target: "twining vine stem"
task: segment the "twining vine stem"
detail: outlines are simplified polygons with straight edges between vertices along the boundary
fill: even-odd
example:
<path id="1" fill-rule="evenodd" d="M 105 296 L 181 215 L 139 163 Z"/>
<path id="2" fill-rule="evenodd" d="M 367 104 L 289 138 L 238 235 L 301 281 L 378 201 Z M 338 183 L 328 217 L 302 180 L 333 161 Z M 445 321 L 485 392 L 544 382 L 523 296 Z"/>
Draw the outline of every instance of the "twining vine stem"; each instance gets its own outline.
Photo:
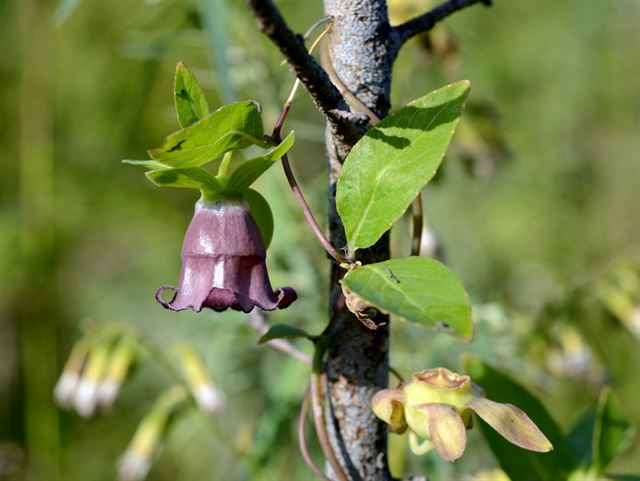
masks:
<path id="1" fill-rule="evenodd" d="M 412 232 L 412 240 L 411 255 L 419 257 L 422 238 L 423 221 L 422 198 L 421 193 L 418 193 L 412 204 L 413 221 Z"/>
<path id="2" fill-rule="evenodd" d="M 340 264 L 351 264 L 354 262 L 349 257 L 344 255 L 335 248 L 327 238 L 318 224 L 294 176 L 287 154 L 284 154 L 281 159 L 284 172 L 290 186 L 302 210 L 304 216 L 315 235 L 328 254 L 332 257 Z M 281 130 L 288 114 L 295 96 L 300 80 L 296 79 L 295 83 L 289 96 L 285 102 L 281 113 L 273 129 L 272 138 L 276 143 L 281 143 Z M 331 21 L 330 17 L 326 17 L 320 22 L 316 22 L 315 27 L 324 22 L 330 23 L 318 37 L 309 50 L 310 53 L 328 32 L 331 27 Z"/>
<path id="3" fill-rule="evenodd" d="M 298 432 L 298 438 L 300 450 L 304 460 L 308 467 L 319 477 L 325 481 L 333 481 L 327 477 L 315 463 L 309 454 L 306 443 L 306 435 L 305 424 L 308 408 L 310 394 L 309 393 L 309 389 L 307 386 L 301 406 L 299 415 Z"/>

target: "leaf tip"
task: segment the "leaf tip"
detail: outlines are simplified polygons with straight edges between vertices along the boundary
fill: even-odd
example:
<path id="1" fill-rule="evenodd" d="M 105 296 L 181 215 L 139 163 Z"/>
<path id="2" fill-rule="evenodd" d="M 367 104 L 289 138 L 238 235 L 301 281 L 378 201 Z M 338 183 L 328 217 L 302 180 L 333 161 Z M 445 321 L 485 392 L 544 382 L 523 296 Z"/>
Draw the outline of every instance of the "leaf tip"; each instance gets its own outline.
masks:
<path id="1" fill-rule="evenodd" d="M 250 99 L 249 101 L 248 99 L 248 104 L 253 104 L 258 112 L 261 113 L 262 113 L 262 106 L 258 101 Z"/>

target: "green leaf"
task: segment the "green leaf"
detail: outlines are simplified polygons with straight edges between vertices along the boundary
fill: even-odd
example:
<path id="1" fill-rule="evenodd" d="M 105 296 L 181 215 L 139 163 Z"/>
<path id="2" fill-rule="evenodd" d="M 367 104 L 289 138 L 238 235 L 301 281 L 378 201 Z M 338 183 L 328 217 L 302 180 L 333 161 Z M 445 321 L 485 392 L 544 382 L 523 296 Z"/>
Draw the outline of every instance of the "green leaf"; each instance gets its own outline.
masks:
<path id="1" fill-rule="evenodd" d="M 593 434 L 593 466 L 598 474 L 603 473 L 610 463 L 626 449 L 627 449 L 632 441 L 635 434 L 634 427 L 624 415 L 621 410 L 618 399 L 609 387 L 604 387 L 600 394 L 598 409 Z"/>
<path id="2" fill-rule="evenodd" d="M 290 134 L 276 147 L 263 156 L 257 157 L 243 162 L 232 172 L 225 185 L 225 189 L 230 192 L 240 192 L 247 188 L 286 153 L 287 153 L 294 144 L 295 138 L 294 132 L 290 132 Z"/>
<path id="3" fill-rule="evenodd" d="M 166 165 L 156 161 L 152 160 L 130 160 L 126 159 L 121 161 L 123 163 L 133 165 L 138 165 L 146 168 L 152 170 L 162 169 L 166 169 L 167 167 Z"/>
<path id="4" fill-rule="evenodd" d="M 430 93 L 412 102 L 386 118 L 368 132 L 353 148 L 347 157 L 338 179 L 336 199 L 338 211 L 344 224 L 350 251 L 371 246 L 381 237 L 404 212 L 423 187 L 434 175 L 443 158 L 446 149 L 452 137 L 470 87 L 469 81 L 459 81 Z"/>
<path id="5" fill-rule="evenodd" d="M 285 324 L 277 324 L 270 327 L 267 333 L 266 333 L 257 341 L 262 344 L 275 339 L 282 339 L 305 338 L 313 340 L 317 337 L 310 334 L 300 328 Z"/>
<path id="6" fill-rule="evenodd" d="M 595 409 L 588 413 L 576 423 L 567 436 L 567 441 L 573 458 L 582 466 L 591 466 L 593 458 L 593 434 L 597 412 Z"/>
<path id="7" fill-rule="evenodd" d="M 175 108 L 179 124 L 183 129 L 204 118 L 209 114 L 209 108 L 203 91 L 195 78 L 187 68 L 183 62 L 178 62 L 175 74 L 174 90 Z"/>
<path id="8" fill-rule="evenodd" d="M 469 303 L 463 287 L 458 278 L 445 266 L 436 260 L 422 257 L 409 257 L 370 264 L 354 269 L 345 276 L 342 282 L 347 289 L 384 313 L 397 315 L 409 321 L 432 327 L 470 340 L 474 334 Z"/>
<path id="9" fill-rule="evenodd" d="M 489 426 L 481 420 L 478 425 L 501 467 L 512 481 L 529 481 L 533 479 L 544 481 L 562 481 L 567 479 L 575 464 L 571 459 L 566 441 L 561 430 L 537 398 L 524 387 L 505 374 L 491 367 L 477 358 L 469 356 L 464 359 L 464 370 L 476 383 L 486 391 L 487 398 L 497 402 L 513 404 L 525 412 L 551 442 L 555 449 L 546 453 L 538 453 L 522 449 L 507 441 Z"/>
<path id="10" fill-rule="evenodd" d="M 230 192 L 241 192 L 246 189 L 277 161 L 290 150 L 294 143 L 295 139 L 294 132 L 290 132 L 290 134 L 275 148 L 263 156 L 248 160 L 239 165 L 233 172 L 225 185 L 225 189 Z"/>
<path id="11" fill-rule="evenodd" d="M 246 148 L 253 143 L 262 145 L 264 132 L 258 104 L 252 101 L 243 101 L 224 106 L 210 114 L 203 119 L 186 128 L 169 135 L 165 140 L 160 148 L 149 150 L 149 154 L 151 158 L 171 167 L 195 167 L 200 166 L 222 155 L 228 151 Z"/>
<path id="12" fill-rule="evenodd" d="M 266 248 L 269 246 L 272 238 L 274 225 L 272 212 L 268 203 L 264 197 L 256 191 L 252 189 L 248 189 L 243 192 L 243 199 L 248 203 L 252 215 L 257 225 Z"/>
<path id="13" fill-rule="evenodd" d="M 178 169 L 166 168 L 147 172 L 146 175 L 153 183 L 159 186 L 165 186 L 181 188 L 188 188 L 197 189 L 209 192 L 217 192 L 221 191 L 222 187 L 219 181 L 209 172 L 201 168 L 195 167 Z"/>

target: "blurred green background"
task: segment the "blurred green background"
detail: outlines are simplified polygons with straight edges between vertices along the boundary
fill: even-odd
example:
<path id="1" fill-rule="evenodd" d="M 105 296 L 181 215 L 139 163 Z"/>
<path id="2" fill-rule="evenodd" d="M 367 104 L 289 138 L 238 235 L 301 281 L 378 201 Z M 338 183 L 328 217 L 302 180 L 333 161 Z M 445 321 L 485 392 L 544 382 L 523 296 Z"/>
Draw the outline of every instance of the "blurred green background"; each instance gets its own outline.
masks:
<path id="1" fill-rule="evenodd" d="M 160 189 L 147 182 L 140 169 L 119 163 L 121 159 L 141 159 L 177 126 L 171 100 L 175 63 L 183 59 L 204 86 L 212 108 L 235 99 L 254 98 L 263 104 L 266 127 L 272 124 L 294 80 L 275 49 L 262 37 L 246 7 L 238 0 L 100 0 L 68 1 L 6 0 L 0 3 L 1 88 L 0 272 L 0 480 L 109 480 L 115 476 L 114 464 L 157 395 L 173 381 L 151 358 L 134 371 L 112 412 L 87 421 L 54 405 L 51 391 L 85 319 L 126 322 L 163 349 L 182 339 L 197 347 L 230 402 L 225 412 L 207 422 L 193 413 L 176 421 L 148 478 L 155 480 L 309 480 L 314 478 L 299 456 L 295 435 L 297 415 L 308 372 L 305 366 L 255 343 L 258 337 L 236 313 L 172 313 L 161 308 L 152 297 L 158 285 L 176 283 L 180 267 L 180 245 L 197 196 L 191 191 Z M 601 385 L 611 384 L 627 417 L 640 426 L 640 284 L 638 273 L 640 253 L 640 2 L 633 0 L 497 0 L 491 9 L 475 6 L 446 21 L 429 42 L 419 38 L 404 48 L 394 69 L 393 104 L 397 107 L 448 82 L 467 77 L 472 81 L 471 104 L 438 178 L 423 191 L 426 215 L 439 240 L 445 262 L 461 276 L 474 303 L 477 334 L 471 345 L 396 320 L 392 329 L 392 364 L 404 373 L 441 365 L 458 370 L 460 352 L 471 352 L 509 372 L 535 392 L 566 431 L 595 404 Z M 326 319 L 327 259 L 303 221 L 278 166 L 259 182 L 258 188 L 271 203 L 277 225 L 268 260 L 273 286 L 294 285 L 301 297 L 290 309 L 270 315 L 269 322 L 287 322 L 317 333 Z M 325 213 L 324 121 L 301 91 L 287 123 L 299 139 L 290 156 L 312 206 L 323 220 Z M 477 430 L 472 430 L 466 455 L 452 466 L 431 455 L 416 459 L 397 438 L 391 443 L 394 467 L 439 480 L 489 476 L 496 463 Z M 286 0 L 277 2 L 294 30 L 303 31 L 323 14 L 319 0 Z M 609 471 L 640 474 L 640 440 Z M 395 18 L 425 10 L 427 1 L 394 1 Z M 397 254 L 408 252 L 409 221 L 394 229 L 393 244 Z"/>

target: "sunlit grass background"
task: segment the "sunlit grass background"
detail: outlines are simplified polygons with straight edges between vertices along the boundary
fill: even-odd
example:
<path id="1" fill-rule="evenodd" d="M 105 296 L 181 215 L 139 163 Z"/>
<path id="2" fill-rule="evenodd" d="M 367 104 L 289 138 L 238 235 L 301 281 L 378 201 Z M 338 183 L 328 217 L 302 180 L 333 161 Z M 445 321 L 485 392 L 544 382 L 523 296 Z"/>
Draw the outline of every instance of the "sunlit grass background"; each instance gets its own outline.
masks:
<path id="1" fill-rule="evenodd" d="M 197 196 L 191 191 L 160 189 L 147 182 L 141 170 L 120 163 L 121 159 L 141 159 L 177 126 L 172 105 L 173 69 L 183 59 L 205 87 L 212 108 L 239 98 L 262 102 L 266 126 L 272 123 L 294 80 L 275 49 L 262 37 L 246 7 L 240 0 L 96 0 L 68 1 L 6 0 L 0 4 L 0 126 L 0 480 L 112 480 L 114 465 L 152 401 L 173 381 L 150 359 L 132 374 L 111 414 L 87 421 L 54 406 L 51 391 L 83 320 L 127 322 L 161 347 L 182 339 L 197 347 L 230 402 L 225 412 L 208 423 L 191 414 L 176 422 L 149 477 L 155 480 L 291 480 L 314 479 L 298 454 L 295 437 L 298 408 L 307 381 L 307 368 L 262 346 L 241 315 L 229 313 L 171 313 L 161 308 L 152 296 L 158 286 L 178 280 L 180 244 Z M 418 39 L 405 47 L 394 69 L 393 104 L 397 107 L 446 83 L 463 78 L 472 81 L 471 106 L 438 178 L 423 191 L 426 215 L 442 246 L 445 262 L 461 276 L 475 306 L 476 340 L 470 345 L 397 321 L 393 323 L 391 363 L 404 373 L 439 365 L 458 370 L 459 353 L 471 352 L 508 371 L 537 394 L 566 431 L 595 404 L 600 387 L 611 383 L 630 419 L 640 425 L 640 327 L 607 296 L 618 272 L 629 270 L 637 277 L 640 253 L 640 2 L 633 0 L 604 1 L 496 0 L 493 8 L 473 7 L 448 20 L 440 35 L 457 44 L 458 51 L 433 56 Z M 268 259 L 273 285 L 294 285 L 301 298 L 290 309 L 270 315 L 270 322 L 287 322 L 317 333 L 326 322 L 327 260 L 299 213 L 278 166 L 259 182 L 259 189 L 271 203 L 277 226 Z M 290 155 L 314 210 L 325 218 L 324 122 L 302 91 L 287 122 L 299 141 Z M 392 443 L 393 464 L 435 480 L 468 479 L 497 465 L 478 432 L 471 432 L 466 457 L 452 466 L 431 455 L 416 459 L 402 443 Z M 321 2 L 313 0 L 277 1 L 294 30 L 303 31 L 323 14 Z M 640 473 L 640 441 L 611 468 L 612 473 Z M 407 253 L 409 225 L 405 221 L 392 233 L 396 253 Z M 423 11 L 427 2 L 415 0 L 396 6 Z M 630 303 L 640 306 L 640 292 L 630 293 Z"/>

